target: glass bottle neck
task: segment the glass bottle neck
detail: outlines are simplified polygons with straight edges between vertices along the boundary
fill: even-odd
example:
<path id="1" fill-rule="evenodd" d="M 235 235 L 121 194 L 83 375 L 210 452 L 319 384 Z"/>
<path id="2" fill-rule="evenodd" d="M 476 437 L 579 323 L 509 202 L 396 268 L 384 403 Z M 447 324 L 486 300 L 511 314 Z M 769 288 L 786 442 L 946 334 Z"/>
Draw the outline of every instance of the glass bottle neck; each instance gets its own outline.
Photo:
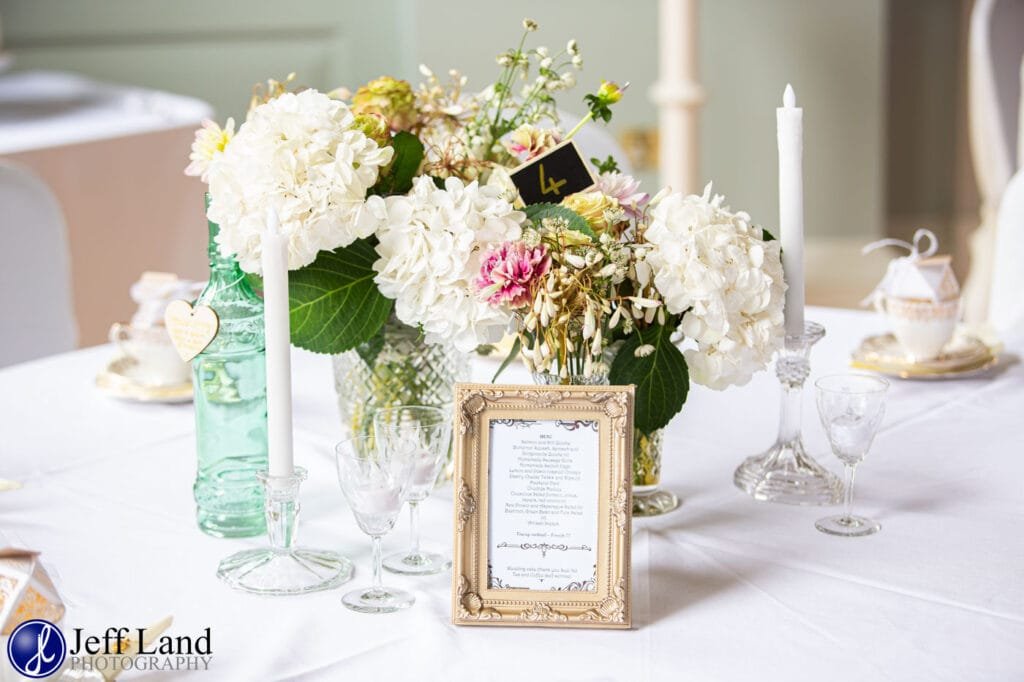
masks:
<path id="1" fill-rule="evenodd" d="M 236 278 L 243 275 L 235 259 L 229 256 L 223 256 L 220 251 L 216 240 L 219 230 L 219 225 L 208 219 L 208 258 L 211 274 L 211 280 L 215 278 Z M 205 193 L 205 209 L 208 211 L 211 199 L 209 193 Z"/>
<path id="2" fill-rule="evenodd" d="M 230 272 L 238 269 L 237 263 L 233 257 L 221 255 L 216 239 L 219 229 L 217 224 L 208 221 L 209 232 L 208 249 L 208 259 L 211 270 L 211 273 L 219 271 Z"/>

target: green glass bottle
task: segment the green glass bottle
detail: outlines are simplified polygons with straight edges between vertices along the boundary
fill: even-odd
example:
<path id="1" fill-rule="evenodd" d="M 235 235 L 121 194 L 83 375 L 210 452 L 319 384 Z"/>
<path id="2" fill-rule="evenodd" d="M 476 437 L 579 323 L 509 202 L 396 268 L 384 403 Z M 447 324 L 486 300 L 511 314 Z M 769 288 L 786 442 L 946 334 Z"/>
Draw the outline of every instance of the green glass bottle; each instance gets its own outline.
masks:
<path id="1" fill-rule="evenodd" d="M 265 533 L 264 492 L 255 472 L 268 467 L 267 418 L 263 303 L 252 289 L 236 261 L 219 253 L 215 240 L 220 227 L 210 221 L 208 250 L 210 266 L 209 282 L 194 304 L 210 306 L 219 316 L 219 330 L 213 342 L 192 361 L 197 442 L 198 467 L 194 490 L 199 527 L 206 533 L 220 537 L 244 537 Z"/>

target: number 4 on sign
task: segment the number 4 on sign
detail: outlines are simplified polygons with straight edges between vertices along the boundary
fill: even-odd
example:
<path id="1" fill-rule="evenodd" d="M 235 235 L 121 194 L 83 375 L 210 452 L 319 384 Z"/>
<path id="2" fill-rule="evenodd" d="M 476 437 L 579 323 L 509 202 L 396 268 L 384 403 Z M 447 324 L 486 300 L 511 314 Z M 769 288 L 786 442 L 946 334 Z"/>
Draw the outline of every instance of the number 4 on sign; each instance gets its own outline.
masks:
<path id="1" fill-rule="evenodd" d="M 568 140 L 539 156 L 529 160 L 510 173 L 511 180 L 518 190 L 523 204 L 527 206 L 540 203 L 557 202 L 565 197 L 588 189 L 594 185 L 596 181 L 590 169 L 572 140 Z"/>
<path id="2" fill-rule="evenodd" d="M 551 194 L 560 195 L 560 188 L 566 184 L 568 180 L 557 180 L 553 178 L 549 179 L 545 178 L 545 169 L 543 164 L 539 164 L 539 176 L 540 188 L 542 195 L 546 195 Z"/>

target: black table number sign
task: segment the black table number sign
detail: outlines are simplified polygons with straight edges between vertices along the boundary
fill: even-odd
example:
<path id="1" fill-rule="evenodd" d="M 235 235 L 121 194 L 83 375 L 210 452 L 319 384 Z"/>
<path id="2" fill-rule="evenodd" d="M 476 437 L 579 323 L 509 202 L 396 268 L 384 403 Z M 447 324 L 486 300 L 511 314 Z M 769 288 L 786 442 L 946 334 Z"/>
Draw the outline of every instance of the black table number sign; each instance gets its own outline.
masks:
<path id="1" fill-rule="evenodd" d="M 540 156 L 529 161 L 513 171 L 510 175 L 525 205 L 541 203 L 558 203 L 568 196 L 587 189 L 594 185 L 595 181 L 590 169 L 572 140 L 568 140 Z"/>

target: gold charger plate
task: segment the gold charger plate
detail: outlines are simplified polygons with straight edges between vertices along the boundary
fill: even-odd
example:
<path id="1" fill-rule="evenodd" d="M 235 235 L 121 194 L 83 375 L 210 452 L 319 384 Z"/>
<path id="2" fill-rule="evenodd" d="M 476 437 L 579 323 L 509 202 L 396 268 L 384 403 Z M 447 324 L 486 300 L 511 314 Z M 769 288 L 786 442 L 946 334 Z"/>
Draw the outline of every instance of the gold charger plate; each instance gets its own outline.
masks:
<path id="1" fill-rule="evenodd" d="M 853 353 L 851 363 L 853 367 L 905 379 L 941 380 L 971 377 L 983 373 L 997 364 L 998 357 L 995 351 L 982 340 L 970 334 L 958 332 L 939 357 L 925 361 L 914 362 L 907 358 L 905 353 L 893 334 L 889 333 L 867 337 Z"/>
<path id="2" fill-rule="evenodd" d="M 98 389 L 109 396 L 121 399 L 142 402 L 169 403 L 182 403 L 191 401 L 193 397 L 193 389 L 191 381 L 175 385 L 161 386 L 147 384 L 141 381 L 137 360 L 123 356 L 114 359 L 96 376 L 96 385 Z"/>

